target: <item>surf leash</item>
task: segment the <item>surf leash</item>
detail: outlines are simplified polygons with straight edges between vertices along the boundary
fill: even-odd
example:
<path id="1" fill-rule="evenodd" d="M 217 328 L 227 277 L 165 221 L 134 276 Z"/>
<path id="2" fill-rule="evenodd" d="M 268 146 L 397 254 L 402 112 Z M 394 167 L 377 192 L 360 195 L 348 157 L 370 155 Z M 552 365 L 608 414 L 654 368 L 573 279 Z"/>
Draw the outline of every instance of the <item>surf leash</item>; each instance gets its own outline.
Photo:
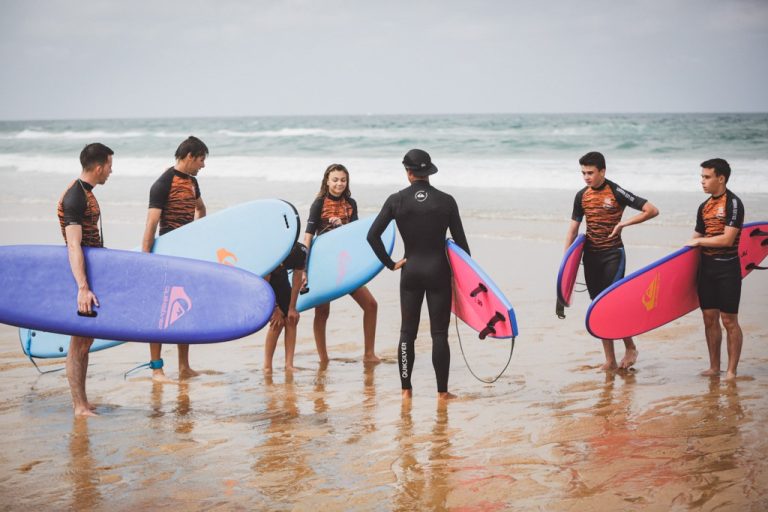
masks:
<path id="1" fill-rule="evenodd" d="M 152 360 L 148 363 L 144 363 L 124 373 L 124 380 L 126 380 L 127 376 L 141 369 L 145 368 L 149 368 L 153 370 L 155 369 L 159 369 L 163 368 L 164 364 L 163 359 L 161 358 L 157 360 Z"/>
<path id="2" fill-rule="evenodd" d="M 30 361 L 41 375 L 52 373 L 64 370 L 65 366 L 63 367 L 45 371 L 42 371 L 36 363 L 33 357 L 28 355 L 28 358 Z"/>
<path id="3" fill-rule="evenodd" d="M 492 379 L 488 380 L 480 377 L 473 371 L 468 361 L 464 352 L 458 325 L 458 317 L 454 314 L 456 332 L 462 355 L 468 370 L 472 375 L 474 377 L 481 382 L 488 384 L 496 382 L 504 373 L 510 364 L 514 349 L 515 339 L 514 335 L 511 339 L 509 357 L 504 367 L 498 375 Z M 484 335 L 481 339 L 485 339 Z"/>

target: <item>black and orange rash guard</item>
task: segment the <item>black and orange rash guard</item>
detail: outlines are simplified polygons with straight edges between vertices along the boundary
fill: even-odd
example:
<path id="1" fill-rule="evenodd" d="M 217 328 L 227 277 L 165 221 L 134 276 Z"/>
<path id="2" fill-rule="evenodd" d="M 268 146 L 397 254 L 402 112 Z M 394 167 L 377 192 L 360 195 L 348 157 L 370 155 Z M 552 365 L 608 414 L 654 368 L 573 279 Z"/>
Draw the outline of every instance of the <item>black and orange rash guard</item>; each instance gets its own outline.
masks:
<path id="1" fill-rule="evenodd" d="M 167 170 L 155 181 L 150 190 L 149 208 L 157 208 L 162 210 L 159 227 L 159 234 L 161 235 L 194 221 L 197 200 L 201 195 L 197 179 L 172 167 Z"/>
<path id="2" fill-rule="evenodd" d="M 732 245 L 728 247 L 719 247 L 715 248 L 707 247 L 702 248 L 703 254 L 720 258 L 730 258 L 738 256 L 738 250 L 745 212 L 742 201 L 727 188 L 725 193 L 717 197 L 712 196 L 701 204 L 697 213 L 696 232 L 707 237 L 712 237 L 724 234 L 726 226 L 740 229 Z"/>
<path id="3" fill-rule="evenodd" d="M 67 189 L 62 196 L 57 207 L 57 212 L 62 234 L 66 244 L 66 225 L 80 225 L 82 229 L 82 237 L 81 246 L 94 247 L 104 247 L 99 227 L 100 207 L 92 191 L 93 186 L 77 178 Z"/>
<path id="4" fill-rule="evenodd" d="M 342 197 L 335 197 L 330 194 L 326 194 L 325 196 L 317 198 L 311 205 L 309 215 L 305 232 L 313 235 L 317 234 L 319 235 L 331 230 L 335 227 L 328 220 L 333 217 L 337 217 L 341 219 L 342 225 L 358 220 L 358 214 L 356 201 L 350 197 L 346 198 Z"/>
<path id="5" fill-rule="evenodd" d="M 585 187 L 576 194 L 573 208 L 572 219 L 580 223 L 586 215 L 586 240 L 585 249 L 594 252 L 615 249 L 623 247 L 621 236 L 610 238 L 611 233 L 615 227 L 621 220 L 624 209 L 628 206 L 641 211 L 647 200 L 626 191 L 616 184 L 606 179 L 602 185 L 597 188 Z"/>

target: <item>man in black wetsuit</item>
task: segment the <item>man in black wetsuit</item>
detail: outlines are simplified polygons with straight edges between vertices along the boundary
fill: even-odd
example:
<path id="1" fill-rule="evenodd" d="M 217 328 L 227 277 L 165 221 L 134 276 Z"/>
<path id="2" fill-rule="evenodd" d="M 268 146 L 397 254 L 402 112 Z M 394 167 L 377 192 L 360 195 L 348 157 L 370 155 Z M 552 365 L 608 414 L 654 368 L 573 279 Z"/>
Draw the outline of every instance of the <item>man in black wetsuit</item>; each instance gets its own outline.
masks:
<path id="1" fill-rule="evenodd" d="M 426 294 L 433 343 L 432 360 L 436 376 L 438 396 L 442 399 L 455 398 L 447 391 L 450 363 L 450 349 L 448 343 L 448 330 L 450 319 L 452 295 L 451 272 L 446 253 L 446 232 L 449 227 L 451 234 L 456 243 L 469 254 L 469 249 L 456 202 L 453 197 L 431 186 L 428 177 L 438 170 L 425 150 L 413 149 L 406 154 L 403 160 L 410 186 L 392 195 L 387 199 L 369 231 L 367 239 L 373 250 L 382 263 L 391 270 L 403 268 L 400 284 L 401 318 L 401 332 L 398 354 L 398 360 L 403 398 L 412 398 L 411 376 L 415 357 L 415 344 L 423 299 Z M 404 244 L 404 257 L 396 263 L 389 257 L 380 236 L 394 218 Z"/>

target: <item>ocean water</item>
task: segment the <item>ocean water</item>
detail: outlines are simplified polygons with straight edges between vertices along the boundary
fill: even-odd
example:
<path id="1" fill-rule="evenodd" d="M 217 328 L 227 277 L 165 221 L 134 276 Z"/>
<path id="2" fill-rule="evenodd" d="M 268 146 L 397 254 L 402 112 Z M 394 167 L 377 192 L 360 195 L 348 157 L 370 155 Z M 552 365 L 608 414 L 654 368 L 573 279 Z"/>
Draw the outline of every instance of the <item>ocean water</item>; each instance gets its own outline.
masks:
<path id="1" fill-rule="evenodd" d="M 403 183 L 401 157 L 412 146 L 428 150 L 441 171 L 440 184 L 452 187 L 508 189 L 549 189 L 570 190 L 581 186 L 578 158 L 587 151 L 598 150 L 606 154 L 609 176 L 636 193 L 651 191 L 700 192 L 698 177 L 700 161 L 717 156 L 729 160 L 734 171 L 730 188 L 748 193 L 768 193 L 768 114 L 640 114 L 498 115 L 366 116 L 347 116 L 23 121 L 0 121 L 0 170 L 28 173 L 78 173 L 78 151 L 88 142 L 101 141 L 116 151 L 115 169 L 125 176 L 154 176 L 167 167 L 179 142 L 191 133 L 205 140 L 211 151 L 206 172 L 208 176 L 251 178 L 269 182 L 316 182 L 326 166 L 333 162 L 345 163 L 353 174 L 354 184 L 391 185 Z"/>

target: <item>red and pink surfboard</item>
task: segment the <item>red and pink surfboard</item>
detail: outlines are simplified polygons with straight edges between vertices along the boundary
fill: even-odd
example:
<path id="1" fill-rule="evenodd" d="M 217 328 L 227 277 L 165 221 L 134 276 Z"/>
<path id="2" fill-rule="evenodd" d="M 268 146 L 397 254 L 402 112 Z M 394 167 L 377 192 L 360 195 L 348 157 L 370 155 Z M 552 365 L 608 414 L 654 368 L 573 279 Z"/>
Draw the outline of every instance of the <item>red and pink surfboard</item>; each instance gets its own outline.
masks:
<path id="1" fill-rule="evenodd" d="M 587 311 L 586 320 L 587 330 L 594 336 L 601 339 L 620 339 L 645 333 L 685 315 L 699 307 L 696 282 L 700 256 L 700 248 L 685 247 L 637 271 L 612 285 L 595 298 Z M 744 224 L 741 234 L 739 252 L 742 268 L 742 277 L 746 276 L 768 256 L 768 221 Z"/>
<path id="2" fill-rule="evenodd" d="M 559 303 L 568 308 L 571 304 L 571 299 L 573 290 L 581 261 L 586 238 L 584 234 L 579 234 L 567 250 L 564 256 L 559 269 L 557 279 L 557 298 Z"/>
<path id="3" fill-rule="evenodd" d="M 488 337 L 500 339 L 517 337 L 518 331 L 514 311 L 511 304 L 498 287 L 466 252 L 462 249 L 452 240 L 447 240 L 446 251 L 452 271 L 452 281 L 453 291 L 452 310 L 455 315 L 465 323 L 480 333 L 480 340 Z"/>

